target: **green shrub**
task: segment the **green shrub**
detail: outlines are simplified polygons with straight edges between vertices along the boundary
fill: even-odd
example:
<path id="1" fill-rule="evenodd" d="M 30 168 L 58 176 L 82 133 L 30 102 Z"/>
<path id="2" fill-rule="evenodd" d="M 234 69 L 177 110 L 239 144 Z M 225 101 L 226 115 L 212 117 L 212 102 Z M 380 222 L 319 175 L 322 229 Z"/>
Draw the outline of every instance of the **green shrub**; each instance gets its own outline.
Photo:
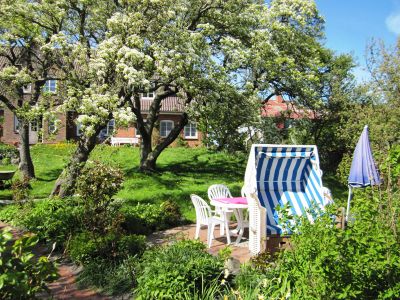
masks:
<path id="1" fill-rule="evenodd" d="M 133 255 L 137 255 L 141 256 L 144 252 L 146 249 L 146 237 L 142 235 L 126 235 L 121 237 L 117 243 L 118 251 L 119 255 L 126 255 L 124 256 Z"/>
<path id="2" fill-rule="evenodd" d="M 334 227 L 331 215 L 336 211 L 331 210 L 321 215 L 314 223 L 310 223 L 306 217 L 298 219 L 296 226 L 298 230 L 292 236 L 291 241 L 293 249 L 283 252 L 273 264 L 269 264 L 269 271 L 263 273 L 266 277 L 262 289 L 264 295 L 273 298 L 282 298 L 290 296 L 295 299 L 392 299 L 400 297 L 400 243 L 397 229 L 388 221 L 387 216 L 391 215 L 387 209 L 385 198 L 365 197 L 359 197 L 351 203 L 354 219 L 345 231 Z M 399 220 L 395 218 L 396 224 Z"/>
<path id="3" fill-rule="evenodd" d="M 25 177 L 22 179 L 18 179 L 14 180 L 11 187 L 13 195 L 13 200 L 17 202 L 19 202 L 23 200 L 27 200 L 29 199 L 30 189 L 31 189 L 30 184 L 30 179 L 29 177 Z"/>
<path id="4" fill-rule="evenodd" d="M 7 158 L 11 161 L 11 159 L 18 158 L 19 156 L 18 150 L 16 147 L 9 145 L 1 143 L 0 144 L 0 160 Z"/>
<path id="5" fill-rule="evenodd" d="M 69 255 L 74 262 L 84 264 L 88 264 L 96 258 L 103 252 L 105 247 L 98 249 L 98 245 L 92 238 L 91 234 L 87 232 L 82 232 L 84 233 L 79 233 L 72 238 L 69 243 L 67 249 Z M 105 252 L 108 253 L 107 249 L 105 249 Z"/>
<path id="6" fill-rule="evenodd" d="M 18 215 L 19 217 L 20 211 L 20 207 L 17 205 L 6 205 L 5 207 L 1 207 L 0 212 L 0 221 L 2 221 L 9 224 L 14 224 L 14 220 L 15 220 Z"/>
<path id="7" fill-rule="evenodd" d="M 58 199 L 47 199 L 26 204 L 20 207 L 18 206 L 10 206 L 3 209 L 0 213 L 0 218 L 5 221 L 11 223 L 15 226 L 23 227 L 29 231 L 37 234 L 40 239 L 46 242 L 56 242 L 60 246 L 67 242 L 71 234 L 81 230 L 80 219 L 82 211 L 73 199 Z"/>
<path id="8" fill-rule="evenodd" d="M 180 208 L 177 203 L 169 200 L 164 202 L 163 202 L 160 207 L 162 212 L 163 219 L 163 223 L 168 227 L 175 226 L 179 224 L 182 218 L 182 212 L 181 214 Z"/>
<path id="9" fill-rule="evenodd" d="M 37 293 L 47 290 L 46 284 L 53 281 L 57 278 L 57 274 L 55 266 L 45 257 L 36 258 L 32 252 L 32 248 L 39 242 L 36 236 L 30 236 L 26 235 L 16 240 L 11 245 L 12 233 L 2 230 L 0 234 L 0 291 L 1 299 L 34 299 Z"/>
<path id="10" fill-rule="evenodd" d="M 213 256 L 207 252 L 204 244 L 198 241 L 188 240 L 184 240 L 165 247 L 155 248 L 146 252 L 145 253 L 141 262 L 138 267 L 137 276 L 137 285 L 136 293 L 137 299 L 191 299 L 196 293 L 197 295 L 202 291 L 208 291 L 207 286 L 221 278 L 223 273 L 223 261 L 219 258 Z"/>
<path id="11" fill-rule="evenodd" d="M 104 164 L 97 162 L 86 166 L 79 177 L 77 185 L 77 190 L 82 200 L 83 213 L 84 212 L 82 221 L 86 229 L 94 233 L 102 235 L 106 234 L 108 231 L 116 229 L 119 227 L 121 220 L 117 210 L 111 204 L 113 201 L 112 196 L 121 188 L 123 180 L 122 172 L 120 170 Z"/>
<path id="12" fill-rule="evenodd" d="M 135 256 L 131 256 L 117 263 L 107 260 L 98 259 L 91 262 L 87 265 L 79 275 L 77 279 L 78 286 L 82 288 L 94 287 L 100 288 L 103 293 L 107 295 L 118 295 L 129 292 L 134 288 L 135 278 L 135 268 L 138 260 Z"/>
<path id="13" fill-rule="evenodd" d="M 146 248 L 146 240 L 144 236 L 130 235 L 125 236 L 111 232 L 104 236 L 93 236 L 93 234 L 89 232 L 83 232 L 74 236 L 69 243 L 67 251 L 74 262 L 80 263 L 86 266 L 95 261 L 101 259 L 105 259 L 117 262 L 122 260 L 131 255 L 141 255 Z"/>
<path id="14" fill-rule="evenodd" d="M 147 235 L 155 231 L 165 229 L 179 224 L 182 218 L 180 210 L 177 204 L 171 201 L 166 201 L 160 205 L 139 203 L 134 206 L 125 206 L 120 209 L 124 220 L 123 225 L 124 229 L 131 233 Z"/>

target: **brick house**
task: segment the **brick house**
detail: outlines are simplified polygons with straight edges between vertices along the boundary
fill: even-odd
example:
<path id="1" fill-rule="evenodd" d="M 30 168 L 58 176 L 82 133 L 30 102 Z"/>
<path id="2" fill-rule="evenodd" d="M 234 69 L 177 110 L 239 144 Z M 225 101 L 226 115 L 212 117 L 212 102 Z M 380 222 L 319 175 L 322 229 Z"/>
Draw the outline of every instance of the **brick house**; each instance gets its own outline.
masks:
<path id="1" fill-rule="evenodd" d="M 57 117 L 60 123 L 56 132 L 55 121 L 46 121 L 40 118 L 30 124 L 30 144 L 43 143 L 55 143 L 70 140 L 76 140 L 80 134 L 80 126 L 76 122 L 77 114 L 74 112 L 68 112 L 65 114 L 58 114 Z M 171 96 L 163 100 L 158 120 L 158 125 L 155 131 L 155 137 L 161 139 L 167 136 L 179 119 L 184 107 L 178 96 Z M 1 142 L 16 145 L 19 143 L 18 127 L 19 123 L 17 118 L 14 113 L 4 107 L 0 107 L 0 114 L 3 118 Z M 99 135 L 99 141 L 103 141 L 112 135 L 115 137 L 122 137 L 137 138 L 140 144 L 140 134 L 136 128 L 135 124 L 127 128 L 120 128 L 116 129 L 114 120 L 111 120 Z M 181 140 L 190 147 L 195 147 L 201 145 L 203 134 L 198 131 L 194 122 L 189 122 L 182 131 L 180 135 Z M 141 105 L 143 118 L 146 119 L 147 114 L 154 95 L 152 93 L 142 94 Z M 56 94 L 57 90 L 57 80 L 48 80 L 44 87 L 44 91 Z M 31 92 L 31 87 L 29 86 L 24 89 L 24 93 L 27 99 Z M 175 141 L 172 145 L 173 147 L 178 143 Z"/>
<path id="2" fill-rule="evenodd" d="M 284 96 L 276 95 L 269 99 L 264 105 L 261 110 L 261 116 L 264 117 L 280 118 L 284 115 L 286 120 L 294 120 L 304 118 L 314 119 L 315 117 L 311 111 L 304 110 L 294 106 L 292 101 L 286 100 Z M 278 127 L 281 128 L 285 127 L 285 124 L 281 123 L 278 123 Z"/>

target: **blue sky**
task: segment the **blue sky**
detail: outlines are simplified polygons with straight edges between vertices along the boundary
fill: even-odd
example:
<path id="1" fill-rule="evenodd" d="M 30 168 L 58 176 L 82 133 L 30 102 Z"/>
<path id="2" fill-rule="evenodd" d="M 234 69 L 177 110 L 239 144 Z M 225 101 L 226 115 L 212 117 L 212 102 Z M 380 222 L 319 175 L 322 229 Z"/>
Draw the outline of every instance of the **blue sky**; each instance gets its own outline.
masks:
<path id="1" fill-rule="evenodd" d="M 394 45 L 397 37 L 400 33 L 400 0 L 316 0 L 317 6 L 321 14 L 325 19 L 325 28 L 326 38 L 325 45 L 338 53 L 352 53 L 359 65 L 354 72 L 358 80 L 368 78 L 367 73 L 363 70 L 365 66 L 365 51 L 367 43 L 373 38 L 378 39 L 382 39 L 386 45 Z"/>

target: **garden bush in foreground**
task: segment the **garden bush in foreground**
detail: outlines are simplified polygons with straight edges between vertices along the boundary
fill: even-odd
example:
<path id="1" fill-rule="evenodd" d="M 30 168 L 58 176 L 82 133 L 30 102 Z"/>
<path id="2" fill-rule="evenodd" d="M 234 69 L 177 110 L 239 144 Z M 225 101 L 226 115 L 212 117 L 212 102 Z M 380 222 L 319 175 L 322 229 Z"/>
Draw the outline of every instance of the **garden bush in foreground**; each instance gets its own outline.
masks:
<path id="1" fill-rule="evenodd" d="M 219 283 L 223 276 L 223 259 L 218 257 L 214 257 L 206 251 L 206 246 L 201 242 L 194 240 L 181 240 L 169 246 L 155 248 L 150 250 L 145 253 L 137 269 L 137 289 L 135 290 L 137 299 L 192 299 L 196 297 L 203 299 L 200 294 L 207 292 L 208 289 L 218 287 L 215 291 L 216 293 L 224 286 Z"/>
<path id="2" fill-rule="evenodd" d="M 53 281 L 57 278 L 57 274 L 55 266 L 45 257 L 36 258 L 32 252 L 32 248 L 38 243 L 38 238 L 33 235 L 26 235 L 12 242 L 12 234 L 4 229 L 0 233 L 0 299 L 34 299 L 37 293 L 47 290 L 46 284 Z"/>
<path id="3" fill-rule="evenodd" d="M 346 230 L 342 230 L 333 225 L 331 216 L 335 209 L 322 214 L 314 223 L 310 223 L 305 217 L 296 220 L 297 231 L 291 236 L 292 249 L 284 251 L 273 261 L 267 259 L 258 261 L 254 270 L 243 269 L 245 276 L 239 276 L 236 280 L 236 284 L 242 294 L 251 292 L 255 287 L 265 298 L 280 299 L 289 297 L 293 299 L 398 299 L 400 295 L 400 245 L 398 229 L 393 227 L 388 220 L 395 216 L 388 210 L 386 196 L 379 199 L 377 193 L 372 197 L 367 195 L 372 191 L 366 191 L 363 197 L 359 197 L 353 204 L 352 210 L 354 219 L 348 226 Z M 248 273 L 254 278 L 250 283 Z"/>

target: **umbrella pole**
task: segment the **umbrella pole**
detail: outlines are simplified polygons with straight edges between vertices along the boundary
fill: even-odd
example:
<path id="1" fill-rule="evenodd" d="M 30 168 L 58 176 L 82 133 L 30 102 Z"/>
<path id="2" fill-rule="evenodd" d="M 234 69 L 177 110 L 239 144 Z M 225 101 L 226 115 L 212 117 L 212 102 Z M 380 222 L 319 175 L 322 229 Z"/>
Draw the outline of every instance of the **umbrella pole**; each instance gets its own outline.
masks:
<path id="1" fill-rule="evenodd" d="M 350 210 L 350 202 L 352 198 L 352 188 L 349 184 L 349 192 L 347 205 L 346 216 L 346 223 L 348 220 L 348 218 Z"/>

